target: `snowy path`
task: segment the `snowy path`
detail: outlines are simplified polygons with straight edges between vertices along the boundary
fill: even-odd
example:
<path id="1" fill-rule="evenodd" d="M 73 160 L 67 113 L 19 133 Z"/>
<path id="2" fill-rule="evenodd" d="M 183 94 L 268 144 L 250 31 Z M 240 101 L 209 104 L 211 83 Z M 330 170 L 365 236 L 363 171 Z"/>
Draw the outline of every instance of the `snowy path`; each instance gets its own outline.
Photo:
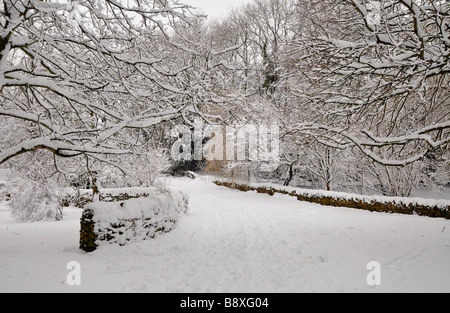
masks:
<path id="1" fill-rule="evenodd" d="M 450 221 L 413 216 L 394 215 L 320 206 L 301 202 L 284 195 L 270 196 L 227 189 L 199 180 L 176 179 L 171 182 L 172 187 L 182 190 L 190 196 L 190 213 L 183 217 L 175 230 L 156 239 L 121 247 L 102 247 L 94 253 L 86 254 L 78 250 L 78 238 L 80 210 L 66 210 L 65 221 L 54 223 L 19 224 L 11 222 L 6 211 L 0 209 L 0 292 L 20 291 L 103 292 L 450 292 Z M 367 264 L 370 260 L 381 263 L 381 286 L 371 287 L 366 284 Z M 65 281 L 68 271 L 65 267 L 70 260 L 81 264 L 81 286 L 69 287 Z"/>

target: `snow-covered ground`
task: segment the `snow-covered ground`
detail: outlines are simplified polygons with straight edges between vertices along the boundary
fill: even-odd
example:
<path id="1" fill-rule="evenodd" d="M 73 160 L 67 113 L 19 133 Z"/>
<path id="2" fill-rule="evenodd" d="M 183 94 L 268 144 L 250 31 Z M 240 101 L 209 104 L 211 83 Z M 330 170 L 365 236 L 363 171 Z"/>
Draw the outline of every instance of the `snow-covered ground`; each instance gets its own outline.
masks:
<path id="1" fill-rule="evenodd" d="M 185 192 L 190 197 L 190 212 L 182 217 L 178 226 L 170 233 L 158 236 L 154 239 L 124 246 L 101 246 L 97 251 L 88 254 L 78 250 L 80 209 L 65 209 L 64 221 L 23 224 L 12 222 L 5 207 L 0 207 L 0 292 L 389 292 L 450 292 L 450 221 L 423 217 L 369 212 L 343 208 L 335 208 L 300 202 L 291 197 L 283 195 L 268 196 L 251 192 L 246 193 L 217 186 L 203 180 L 173 179 L 169 185 Z M 67 263 L 77 260 L 81 267 L 81 286 L 69 286 L 66 280 L 68 274 Z M 381 264 L 381 286 L 368 286 L 366 278 L 370 272 L 366 267 L 372 260 Z"/>

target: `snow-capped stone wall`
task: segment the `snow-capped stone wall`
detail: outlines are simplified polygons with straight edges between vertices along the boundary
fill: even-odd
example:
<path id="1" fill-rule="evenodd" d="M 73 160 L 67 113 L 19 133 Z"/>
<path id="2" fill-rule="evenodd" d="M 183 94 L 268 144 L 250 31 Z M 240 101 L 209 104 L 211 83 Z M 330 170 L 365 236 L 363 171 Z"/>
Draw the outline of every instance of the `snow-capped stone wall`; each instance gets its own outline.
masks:
<path id="1" fill-rule="evenodd" d="M 292 196 L 301 201 L 310 202 L 328 206 L 345 207 L 366 210 L 373 212 L 382 212 L 426 216 L 430 217 L 450 219 L 450 200 L 441 200 L 417 198 L 376 196 L 369 196 L 338 192 L 334 192 L 318 190 L 312 190 L 269 184 L 264 184 L 250 183 L 250 184 L 231 182 L 223 180 L 217 180 L 213 182 L 218 185 L 243 191 L 254 191 L 271 195 L 278 193 Z"/>
<path id="2" fill-rule="evenodd" d="M 154 189 L 153 187 L 131 187 L 129 188 L 105 189 L 101 189 L 101 201 L 108 202 L 112 202 L 125 201 L 134 198 L 148 197 L 149 195 L 153 193 Z M 83 208 L 89 203 L 93 202 L 93 189 L 81 189 L 77 190 L 70 188 L 66 188 L 60 191 L 59 200 L 61 207 L 72 207 Z"/>
<path id="3" fill-rule="evenodd" d="M 162 192 L 155 189 L 145 197 L 116 202 L 94 202 L 85 206 L 81 219 L 80 242 L 80 249 L 89 252 L 93 252 L 101 243 L 125 245 L 128 242 L 148 239 L 153 237 L 160 232 L 166 233 L 172 230 L 175 226 L 181 215 L 187 211 L 188 207 L 188 200 L 181 192 L 169 190 Z"/>

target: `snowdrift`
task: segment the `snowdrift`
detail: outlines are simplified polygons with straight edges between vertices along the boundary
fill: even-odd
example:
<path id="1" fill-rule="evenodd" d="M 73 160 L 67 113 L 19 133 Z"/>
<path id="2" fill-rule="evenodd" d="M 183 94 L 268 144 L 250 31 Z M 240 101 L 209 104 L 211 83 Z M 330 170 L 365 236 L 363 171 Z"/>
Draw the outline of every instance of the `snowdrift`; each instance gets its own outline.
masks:
<path id="1" fill-rule="evenodd" d="M 247 183 L 232 182 L 225 180 L 217 179 L 213 182 L 217 185 L 244 191 L 254 191 L 271 195 L 277 193 L 289 195 L 297 198 L 301 201 L 315 203 L 328 206 L 345 207 L 366 210 L 374 212 L 380 212 L 406 214 L 411 215 L 416 214 L 422 216 L 450 219 L 450 200 L 441 200 L 417 198 L 376 196 L 370 196 L 339 192 L 335 192 L 318 190 L 309 190 L 272 184 L 256 183 Z"/>
<path id="2" fill-rule="evenodd" d="M 128 242 L 148 239 L 153 238 L 156 234 L 161 232 L 166 233 L 172 230 L 175 226 L 181 214 L 186 213 L 188 206 L 188 200 L 181 192 L 169 190 L 163 191 L 155 189 L 146 188 L 146 196 L 144 197 L 115 202 L 94 202 L 85 206 L 81 219 L 80 242 L 80 249 L 89 252 L 96 250 L 99 245 L 103 243 L 124 245 Z"/>

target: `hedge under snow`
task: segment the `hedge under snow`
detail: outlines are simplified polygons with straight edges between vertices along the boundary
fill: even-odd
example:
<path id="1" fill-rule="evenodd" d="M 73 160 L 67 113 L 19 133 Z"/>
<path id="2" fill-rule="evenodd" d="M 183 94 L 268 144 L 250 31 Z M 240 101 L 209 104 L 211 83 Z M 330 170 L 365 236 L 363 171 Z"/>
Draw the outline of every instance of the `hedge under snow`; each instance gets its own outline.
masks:
<path id="1" fill-rule="evenodd" d="M 218 185 L 243 191 L 254 191 L 271 195 L 276 193 L 289 195 L 295 197 L 299 200 L 323 205 L 339 207 L 346 207 L 371 211 L 382 212 L 417 215 L 450 219 L 450 200 L 446 200 L 400 197 L 392 197 L 373 195 L 375 196 L 361 195 L 341 192 L 337 192 L 317 190 L 312 190 L 290 187 L 267 183 L 246 183 L 232 182 L 220 179 L 217 179 L 213 182 Z"/>
<path id="2" fill-rule="evenodd" d="M 180 191 L 168 190 L 163 191 L 156 189 L 152 189 L 146 188 L 146 197 L 116 202 L 94 202 L 85 206 L 81 220 L 80 243 L 80 249 L 89 252 L 94 251 L 99 245 L 103 243 L 124 245 L 128 242 L 133 241 L 143 240 L 154 237 L 159 232 L 169 232 L 174 228 L 181 215 L 187 212 L 188 206 L 188 200 Z"/>

